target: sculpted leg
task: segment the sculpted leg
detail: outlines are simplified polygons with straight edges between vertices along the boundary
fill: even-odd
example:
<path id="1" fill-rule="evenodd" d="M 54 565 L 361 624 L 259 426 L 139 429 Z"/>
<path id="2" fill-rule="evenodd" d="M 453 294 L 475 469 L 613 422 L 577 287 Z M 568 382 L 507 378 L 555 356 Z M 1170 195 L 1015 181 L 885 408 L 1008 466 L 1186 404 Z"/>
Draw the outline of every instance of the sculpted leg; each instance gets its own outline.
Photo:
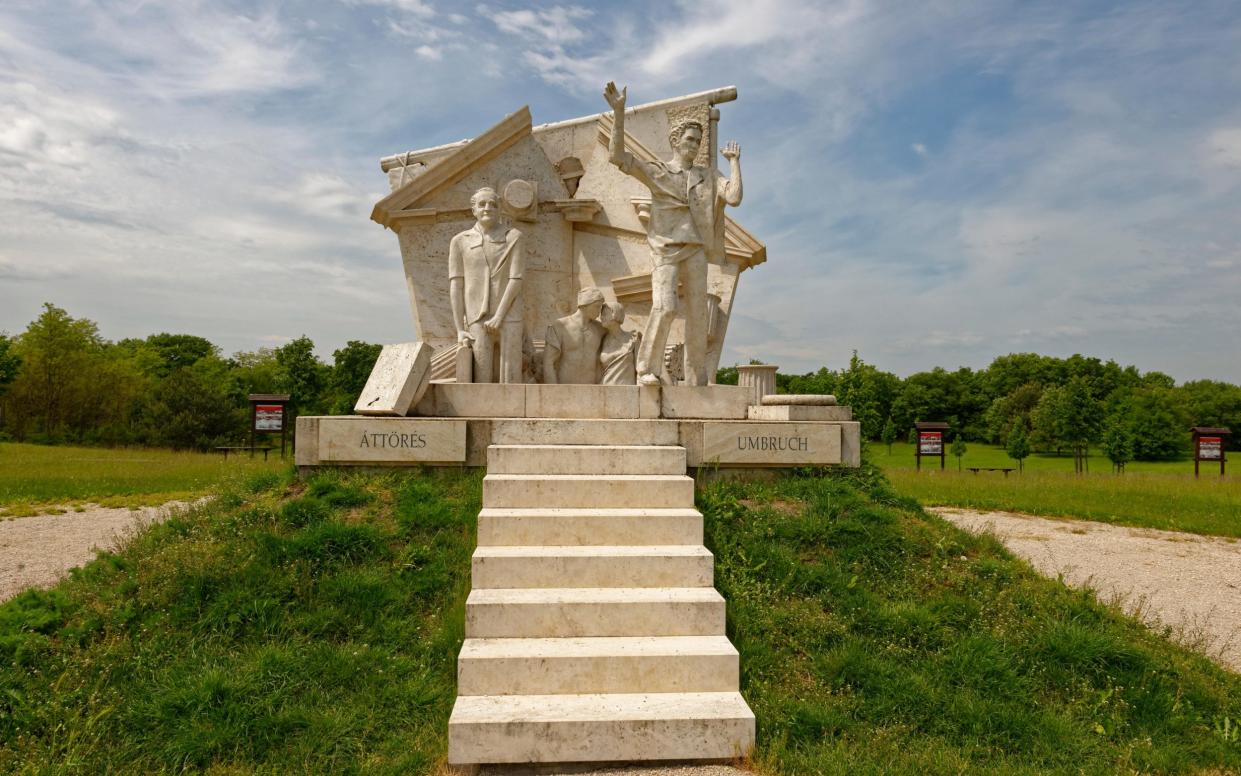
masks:
<path id="1" fill-rule="evenodd" d="M 474 359 L 474 383 L 489 383 L 494 381 L 495 375 L 495 363 L 496 338 L 484 328 L 481 322 L 470 325 L 469 332 L 474 341 L 473 351 Z"/>
<path id="2" fill-rule="evenodd" d="M 678 265 L 666 265 L 655 268 L 652 274 L 652 306 L 651 313 L 646 325 L 638 354 L 637 367 L 639 382 L 650 382 L 648 375 L 658 378 L 662 371 L 664 349 L 669 330 L 676 313 L 676 289 L 678 278 Z"/>
<path id="3" fill-rule="evenodd" d="M 501 329 L 500 337 L 498 382 L 514 384 L 523 382 L 523 356 L 522 349 L 524 330 L 524 324 L 520 321 L 504 323 Z"/>
<path id="4" fill-rule="evenodd" d="M 707 295 L 708 291 L 707 280 L 708 262 L 704 252 L 700 251 L 686 259 L 682 265 L 685 285 L 685 326 L 684 373 L 687 385 L 704 385 L 708 383 L 706 368 L 707 336 Z"/>

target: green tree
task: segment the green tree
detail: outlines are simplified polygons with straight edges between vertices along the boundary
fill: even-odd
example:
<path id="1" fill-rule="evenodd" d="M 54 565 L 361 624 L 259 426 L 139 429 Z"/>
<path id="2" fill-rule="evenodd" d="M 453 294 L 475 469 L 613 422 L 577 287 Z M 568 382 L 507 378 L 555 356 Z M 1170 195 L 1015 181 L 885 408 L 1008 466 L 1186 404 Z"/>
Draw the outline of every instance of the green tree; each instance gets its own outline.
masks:
<path id="1" fill-rule="evenodd" d="M 144 339 L 125 339 L 118 342 L 117 346 L 130 352 L 142 363 L 145 371 L 161 379 L 178 369 L 191 366 L 200 360 L 212 356 L 219 357 L 219 349 L 205 338 L 186 334 L 160 333 L 148 336 Z"/>
<path id="2" fill-rule="evenodd" d="M 1018 462 L 1019 473 L 1024 471 L 1024 459 L 1030 455 L 1031 450 L 1024 422 L 1017 422 L 1009 433 L 1006 446 L 1007 455 Z"/>
<path id="3" fill-rule="evenodd" d="M 897 429 L 890 414 L 885 421 L 881 435 L 881 442 L 886 445 L 889 457 L 892 453 L 892 447 L 897 438 Z"/>
<path id="4" fill-rule="evenodd" d="M 962 460 L 968 449 L 963 437 L 959 432 L 955 438 L 950 448 L 949 453 L 957 458 L 959 471 L 962 471 Z"/>
<path id="5" fill-rule="evenodd" d="M 1088 470 L 1088 455 L 1090 443 L 1097 440 L 1099 433 L 1099 420 L 1102 410 L 1101 403 L 1093 397 L 1090 383 L 1086 377 L 1079 375 L 1071 378 L 1060 393 L 1059 401 L 1055 411 L 1055 421 L 1058 428 L 1058 437 L 1068 443 L 1073 448 L 1076 473 L 1083 473 Z"/>
<path id="6" fill-rule="evenodd" d="M 1045 450 L 1053 450 L 1060 455 L 1064 439 L 1060 436 L 1062 431 L 1058 418 L 1063 391 L 1057 384 L 1045 387 L 1038 402 L 1030 414 L 1031 428 L 1031 442 Z"/>
<path id="7" fill-rule="evenodd" d="M 172 372 L 155 386 L 143 404 L 140 414 L 144 440 L 150 444 L 169 447 L 206 449 L 214 445 L 236 443 L 244 437 L 247 417 L 246 410 L 230 391 L 229 364 L 212 355 Z"/>
<path id="8" fill-rule="evenodd" d="M 331 374 L 331 384 L 333 395 L 331 410 L 334 414 L 347 414 L 351 412 L 366 383 L 382 349 L 382 345 L 350 340 L 344 347 L 333 352 L 334 363 Z"/>
<path id="9" fill-rule="evenodd" d="M 1173 460 L 1183 456 L 1189 451 L 1189 423 L 1185 405 L 1180 401 L 1176 391 L 1165 387 L 1142 389 L 1134 393 L 1132 401 L 1131 422 L 1134 438 L 1134 459 L 1144 461 Z"/>
<path id="10" fill-rule="evenodd" d="M 279 368 L 278 383 L 281 389 L 289 394 L 293 417 L 322 410 L 323 401 L 331 370 L 313 353 L 314 343 L 304 335 L 275 350 L 275 359 Z"/>
<path id="11" fill-rule="evenodd" d="M 1114 416 L 1108 420 L 1102 441 L 1103 452 L 1112 464 L 1116 474 L 1123 474 L 1125 465 L 1134 458 L 1134 434 L 1128 422 L 1124 417 Z"/>
<path id="12" fill-rule="evenodd" d="M 716 383 L 722 385 L 738 385 L 739 375 L 736 365 L 728 367 L 724 367 L 717 369 L 716 379 Z"/>
<path id="13" fill-rule="evenodd" d="M 995 399 L 987 411 L 984 418 L 987 428 L 987 437 L 993 444 L 1005 444 L 1011 430 L 1018 425 L 1029 425 L 1031 414 L 1041 398 L 1043 390 L 1042 386 L 1036 383 L 1026 383 L 1016 388 L 1006 395 Z"/>
<path id="14" fill-rule="evenodd" d="M 64 310 L 46 302 L 42 312 L 18 338 L 15 354 L 22 359 L 23 367 L 10 388 L 10 427 L 20 440 L 30 432 L 39 433 L 52 440 L 65 432 L 66 414 L 75 403 L 89 403 L 100 384 L 93 381 L 93 362 L 102 352 L 104 344 L 95 323 L 86 319 L 74 319 Z"/>

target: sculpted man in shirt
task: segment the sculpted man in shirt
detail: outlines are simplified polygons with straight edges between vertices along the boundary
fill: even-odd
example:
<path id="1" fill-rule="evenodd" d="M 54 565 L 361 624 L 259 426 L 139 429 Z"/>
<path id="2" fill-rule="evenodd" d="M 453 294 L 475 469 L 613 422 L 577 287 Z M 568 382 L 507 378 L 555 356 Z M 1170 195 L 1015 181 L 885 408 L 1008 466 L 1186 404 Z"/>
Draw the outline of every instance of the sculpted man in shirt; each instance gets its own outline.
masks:
<path id="1" fill-rule="evenodd" d="M 690 385 L 707 385 L 706 368 L 707 330 L 707 277 L 708 255 L 722 259 L 723 246 L 715 244 L 715 226 L 723 216 L 723 205 L 739 206 L 743 196 L 738 143 L 731 142 L 720 152 L 730 163 L 730 177 L 725 178 L 708 167 L 693 164 L 703 138 L 703 126 L 695 121 L 682 122 L 669 132 L 674 156 L 667 162 L 639 160 L 625 150 L 624 119 L 627 88 L 618 91 L 613 81 L 608 83 L 603 94 L 613 110 L 613 127 L 610 144 L 610 159 L 620 170 L 642 182 L 651 191 L 651 213 L 647 228 L 652 258 L 652 307 L 637 355 L 638 383 L 650 385 L 659 384 L 667 335 L 677 311 L 677 286 L 683 280 L 685 289 L 685 380 Z"/>
<path id="2" fill-rule="evenodd" d="M 499 197 L 492 188 L 481 188 L 471 198 L 471 208 L 476 221 L 475 225 L 453 237 L 449 247 L 449 283 L 450 303 L 459 344 L 471 347 L 473 352 L 473 382 L 522 383 L 523 308 L 521 293 L 524 268 L 523 235 L 516 229 L 507 227 L 501 222 Z"/>
<path id="3" fill-rule="evenodd" d="M 547 329 L 544 353 L 544 382 L 548 384 L 597 384 L 599 380 L 599 361 L 600 345 L 605 333 L 604 326 L 597 320 L 606 301 L 598 288 L 588 287 L 580 291 L 577 298 L 577 311 L 554 322 Z"/>

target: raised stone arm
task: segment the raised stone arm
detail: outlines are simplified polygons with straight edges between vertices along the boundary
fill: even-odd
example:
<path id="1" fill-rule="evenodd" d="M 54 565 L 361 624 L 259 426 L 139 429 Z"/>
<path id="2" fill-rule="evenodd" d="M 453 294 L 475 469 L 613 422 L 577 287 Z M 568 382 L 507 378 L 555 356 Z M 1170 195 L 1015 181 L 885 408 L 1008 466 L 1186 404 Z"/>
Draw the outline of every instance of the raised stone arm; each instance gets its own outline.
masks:
<path id="1" fill-rule="evenodd" d="M 736 141 L 731 141 L 720 152 L 723 157 L 729 161 L 730 167 L 730 175 L 723 193 L 723 198 L 727 205 L 735 207 L 741 203 L 743 194 L 742 178 L 740 162 L 740 147 Z"/>
<path id="2" fill-rule="evenodd" d="M 627 86 L 618 91 L 614 82 L 609 81 L 603 92 L 605 99 L 613 110 L 613 125 L 609 147 L 609 159 L 611 163 L 618 165 L 622 163 L 625 153 L 624 115 L 627 96 Z"/>

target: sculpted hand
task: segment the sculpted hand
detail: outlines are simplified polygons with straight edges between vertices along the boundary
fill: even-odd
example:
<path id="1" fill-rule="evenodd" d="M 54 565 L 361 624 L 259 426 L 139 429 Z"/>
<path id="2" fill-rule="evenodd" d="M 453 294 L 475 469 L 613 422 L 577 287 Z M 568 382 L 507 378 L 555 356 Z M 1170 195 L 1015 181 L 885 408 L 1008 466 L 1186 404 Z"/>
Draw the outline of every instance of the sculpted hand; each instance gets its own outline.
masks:
<path id="1" fill-rule="evenodd" d="M 490 333 L 494 334 L 499 332 L 502 324 L 502 320 L 499 316 L 495 316 L 483 322 L 484 329 Z"/>
<path id="2" fill-rule="evenodd" d="M 627 86 L 618 91 L 614 82 L 609 81 L 604 90 L 603 94 L 605 99 L 614 111 L 624 112 L 627 96 Z"/>
<path id="3" fill-rule="evenodd" d="M 740 149 L 739 145 L 735 140 L 727 144 L 720 152 L 723 157 L 731 161 L 740 158 Z"/>
<path id="4" fill-rule="evenodd" d="M 473 339 L 466 330 L 461 330 L 457 332 L 457 339 L 458 345 L 465 346 L 471 346 L 473 343 Z"/>

